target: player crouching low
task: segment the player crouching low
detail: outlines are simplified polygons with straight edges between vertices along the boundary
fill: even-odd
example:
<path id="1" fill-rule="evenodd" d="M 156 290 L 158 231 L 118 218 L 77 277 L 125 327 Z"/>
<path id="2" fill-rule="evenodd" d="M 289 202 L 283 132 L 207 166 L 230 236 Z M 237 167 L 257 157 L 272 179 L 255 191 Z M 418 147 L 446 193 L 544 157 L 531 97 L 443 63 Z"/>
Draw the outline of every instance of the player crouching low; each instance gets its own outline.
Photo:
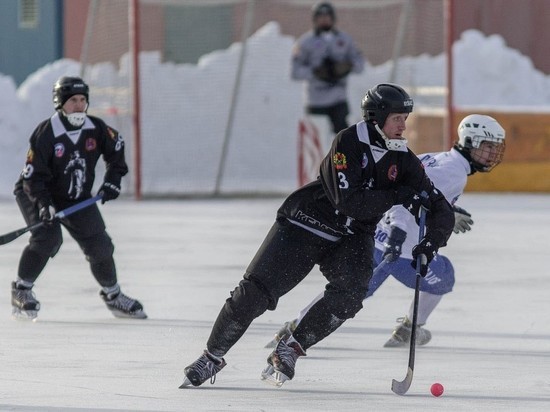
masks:
<path id="1" fill-rule="evenodd" d="M 319 342 L 327 337 L 362 309 L 373 268 L 374 235 L 377 222 L 394 205 L 405 205 L 412 215 L 417 216 L 421 205 L 430 209 L 426 224 L 426 234 L 415 247 L 413 253 L 429 262 L 439 248 L 445 245 L 453 229 L 454 215 L 450 204 L 428 178 L 420 161 L 407 147 L 407 142 L 403 135 L 408 117 L 413 108 L 413 101 L 402 87 L 392 84 L 379 84 L 368 91 L 365 97 L 364 121 L 338 132 L 330 150 L 321 163 L 318 179 L 300 188 L 288 196 L 278 210 L 276 220 L 247 269 L 242 279 L 226 300 L 214 324 L 202 355 L 185 369 L 185 379 L 181 387 L 198 386 L 209 380 L 213 382 L 216 376 L 226 365 L 224 357 L 243 335 L 254 320 L 268 310 L 275 310 L 280 298 L 300 283 L 317 264 L 327 283 L 323 295 L 308 311 L 291 335 L 280 340 L 275 349 L 268 357 L 267 366 L 260 375 L 265 382 L 280 386 L 287 380 L 293 379 L 297 360 Z"/>
<path id="2" fill-rule="evenodd" d="M 455 204 L 464 191 L 468 177 L 476 173 L 487 173 L 501 163 L 505 150 L 505 131 L 495 119 L 487 115 L 471 114 L 461 120 L 457 130 L 458 139 L 449 151 L 422 154 L 418 156 L 424 166 L 427 175 L 453 206 L 455 218 L 454 233 L 464 233 L 470 230 L 473 223 L 470 213 Z M 400 206 L 393 206 L 376 225 L 374 260 L 378 268 L 374 271 L 366 298 L 372 296 L 390 275 L 407 287 L 415 289 L 416 270 L 411 267 L 412 253 L 419 227 L 410 214 Z M 426 275 L 420 283 L 415 345 L 426 345 L 432 338 L 431 332 L 425 328 L 428 318 L 445 295 L 452 291 L 455 281 L 455 271 L 451 262 L 447 257 L 437 253 L 430 264 Z M 411 337 L 414 299 L 406 316 L 397 318 L 398 323 L 384 347 L 389 348 L 408 347 Z M 284 324 L 267 347 L 274 347 L 280 339 L 293 333 L 300 321 L 315 302 L 315 300 L 300 312 L 298 318 Z"/>

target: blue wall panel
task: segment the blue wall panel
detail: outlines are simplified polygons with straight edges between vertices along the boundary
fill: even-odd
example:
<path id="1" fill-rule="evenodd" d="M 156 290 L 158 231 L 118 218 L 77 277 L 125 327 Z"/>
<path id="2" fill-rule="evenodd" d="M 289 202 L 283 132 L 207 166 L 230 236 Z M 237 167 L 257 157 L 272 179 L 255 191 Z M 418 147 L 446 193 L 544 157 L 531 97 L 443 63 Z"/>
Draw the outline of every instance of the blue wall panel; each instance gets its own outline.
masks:
<path id="1" fill-rule="evenodd" d="M 19 25 L 19 13 L 20 1 L 16 0 L 0 1 L 0 74 L 12 76 L 18 86 L 27 76 L 41 67 L 63 57 L 63 5 L 62 0 L 38 0 L 38 25 L 34 28 L 24 28 Z"/>

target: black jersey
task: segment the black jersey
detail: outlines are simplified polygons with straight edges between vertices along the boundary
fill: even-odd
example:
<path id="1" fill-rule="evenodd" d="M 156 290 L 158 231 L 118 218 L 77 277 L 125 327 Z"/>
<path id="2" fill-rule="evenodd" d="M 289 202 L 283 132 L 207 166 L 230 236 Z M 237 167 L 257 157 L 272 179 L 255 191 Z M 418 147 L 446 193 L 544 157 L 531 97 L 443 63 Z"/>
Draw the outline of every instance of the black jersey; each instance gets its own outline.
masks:
<path id="1" fill-rule="evenodd" d="M 348 223 L 352 222 L 355 229 L 372 232 L 384 213 L 396 202 L 396 190 L 401 186 L 409 186 L 418 193 L 427 192 L 432 205 L 427 220 L 428 231 L 440 232 L 436 239 L 445 239 L 440 246 L 444 245 L 451 233 L 454 225 L 454 215 L 451 207 L 445 198 L 434 186 L 427 176 L 421 163 L 415 154 L 405 146 L 402 150 L 388 150 L 382 138 L 373 126 L 363 121 L 338 133 L 334 140 L 330 151 L 321 163 L 319 176 L 317 180 L 299 189 L 289 196 L 278 211 L 279 216 L 287 219 L 293 223 L 330 240 L 337 240 L 342 236 L 351 234 Z"/>
<path id="2" fill-rule="evenodd" d="M 34 202 L 44 199 L 50 199 L 57 208 L 63 208 L 70 204 L 90 197 L 95 178 L 95 168 L 101 155 L 106 163 L 106 172 L 105 179 L 120 186 L 121 179 L 128 171 L 124 151 L 124 141 L 117 131 L 108 126 L 101 119 L 88 115 L 83 126 L 77 129 L 72 129 L 63 122 L 60 115 L 57 111 L 51 118 L 40 123 L 30 137 L 30 147 L 27 154 L 26 165 L 16 185 L 16 191 L 23 189 Z"/>

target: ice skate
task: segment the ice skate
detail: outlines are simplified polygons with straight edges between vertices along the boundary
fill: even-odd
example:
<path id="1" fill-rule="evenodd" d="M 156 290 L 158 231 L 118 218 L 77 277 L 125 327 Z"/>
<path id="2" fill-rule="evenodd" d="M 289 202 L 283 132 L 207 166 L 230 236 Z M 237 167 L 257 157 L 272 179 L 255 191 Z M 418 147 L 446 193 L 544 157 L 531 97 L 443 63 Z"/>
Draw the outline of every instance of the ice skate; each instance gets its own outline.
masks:
<path id="1" fill-rule="evenodd" d="M 190 386 L 199 386 L 210 378 L 210 384 L 214 384 L 216 375 L 216 374 L 227 365 L 223 358 L 218 358 L 212 355 L 206 350 L 205 350 L 203 354 L 193 363 L 188 366 L 184 369 L 185 379 L 180 388 L 184 388 Z"/>
<path id="2" fill-rule="evenodd" d="M 115 317 L 122 318 L 147 319 L 147 316 L 140 302 L 137 300 L 129 297 L 124 294 L 118 289 L 115 293 L 108 294 L 103 291 L 100 291 L 100 295 L 104 301 L 107 307 Z"/>
<path id="3" fill-rule="evenodd" d="M 274 351 L 269 356 L 267 359 L 268 364 L 261 374 L 261 379 L 266 382 L 275 386 L 281 387 L 285 381 L 290 380 L 295 376 L 295 365 L 298 357 L 307 355 L 298 342 L 288 337 L 280 339 Z M 289 343 L 287 342 L 293 340 Z"/>
<path id="4" fill-rule="evenodd" d="M 26 287 L 16 282 L 12 282 L 11 298 L 12 308 L 12 317 L 17 320 L 28 320 L 35 321 L 37 317 L 37 314 L 40 308 L 40 303 L 36 298 L 32 291 L 32 287 Z"/>
<path id="5" fill-rule="evenodd" d="M 286 322 L 285 323 L 275 335 L 273 339 L 268 343 L 265 346 L 265 348 L 274 348 L 278 345 L 277 344 L 282 338 L 290 336 L 293 333 L 297 326 L 297 319 L 294 319 L 294 320 Z"/>
<path id="6" fill-rule="evenodd" d="M 399 324 L 394 330 L 391 337 L 384 345 L 384 347 L 401 347 L 405 346 L 409 344 L 412 330 L 412 322 L 406 317 L 398 318 L 397 321 Z M 416 332 L 416 346 L 426 345 L 431 339 L 431 332 L 428 330 L 422 327 L 424 325 L 417 325 Z"/>

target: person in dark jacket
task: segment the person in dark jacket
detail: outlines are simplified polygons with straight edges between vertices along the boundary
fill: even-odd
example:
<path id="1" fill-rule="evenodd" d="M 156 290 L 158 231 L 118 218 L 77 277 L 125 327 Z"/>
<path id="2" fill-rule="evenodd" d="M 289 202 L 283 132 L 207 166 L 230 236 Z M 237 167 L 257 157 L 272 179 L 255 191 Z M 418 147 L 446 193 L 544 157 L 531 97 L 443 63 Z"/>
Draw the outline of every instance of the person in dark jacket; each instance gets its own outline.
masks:
<path id="1" fill-rule="evenodd" d="M 96 204 L 61 219 L 54 218 L 55 213 L 90 198 L 95 178 L 95 169 L 98 161 L 102 156 L 106 165 L 104 180 L 99 192 L 102 196 L 102 203 L 115 199 L 119 196 L 122 178 L 128 171 L 124 153 L 124 142 L 121 135 L 99 118 L 87 114 L 89 99 L 89 87 L 81 78 L 64 76 L 58 79 L 53 88 L 53 100 L 55 112 L 50 118 L 41 122 L 32 133 L 25 167 L 16 183 L 14 192 L 17 203 L 27 224 L 31 225 L 41 221 L 45 224 L 31 232 L 29 242 L 23 251 L 19 263 L 17 279 L 12 282 L 12 305 L 14 318 L 34 320 L 41 306 L 32 289 L 37 279 L 50 259 L 56 255 L 63 243 L 61 224 L 76 241 L 89 261 L 91 272 L 101 287 L 100 294 L 108 309 L 117 317 L 147 318 L 140 302 L 122 293 L 117 280 L 117 274 L 113 255 L 114 247 L 111 239 L 107 233 L 104 221 Z"/>
<path id="2" fill-rule="evenodd" d="M 230 349 L 243 335 L 253 320 L 268 310 L 275 310 L 279 298 L 291 290 L 303 280 L 316 264 L 327 281 L 324 296 L 312 306 L 292 334 L 280 340 L 276 348 L 268 357 L 268 364 L 262 373 L 263 379 L 278 386 L 293 378 L 298 357 L 305 356 L 308 349 L 332 333 L 361 309 L 373 269 L 374 236 L 377 223 L 386 211 L 396 204 L 402 204 L 416 218 L 421 205 L 429 209 L 426 234 L 412 251 L 414 259 L 422 255 L 426 258 L 420 273 L 426 274 L 427 266 L 440 247 L 444 246 L 454 228 L 454 213 L 449 203 L 427 176 L 419 159 L 407 146 L 403 133 L 406 128 L 406 121 L 413 108 L 413 102 L 404 89 L 396 84 L 378 84 L 368 91 L 362 102 L 364 120 L 339 132 L 336 136 L 329 152 L 322 162 L 318 179 L 302 187 L 287 197 L 277 212 L 276 220 L 246 271 L 244 277 L 226 301 L 215 322 L 203 354 L 193 363 L 184 369 L 185 379 L 181 387 L 200 385 L 209 379 L 213 382 L 215 376 L 226 364 L 224 357 Z"/>

